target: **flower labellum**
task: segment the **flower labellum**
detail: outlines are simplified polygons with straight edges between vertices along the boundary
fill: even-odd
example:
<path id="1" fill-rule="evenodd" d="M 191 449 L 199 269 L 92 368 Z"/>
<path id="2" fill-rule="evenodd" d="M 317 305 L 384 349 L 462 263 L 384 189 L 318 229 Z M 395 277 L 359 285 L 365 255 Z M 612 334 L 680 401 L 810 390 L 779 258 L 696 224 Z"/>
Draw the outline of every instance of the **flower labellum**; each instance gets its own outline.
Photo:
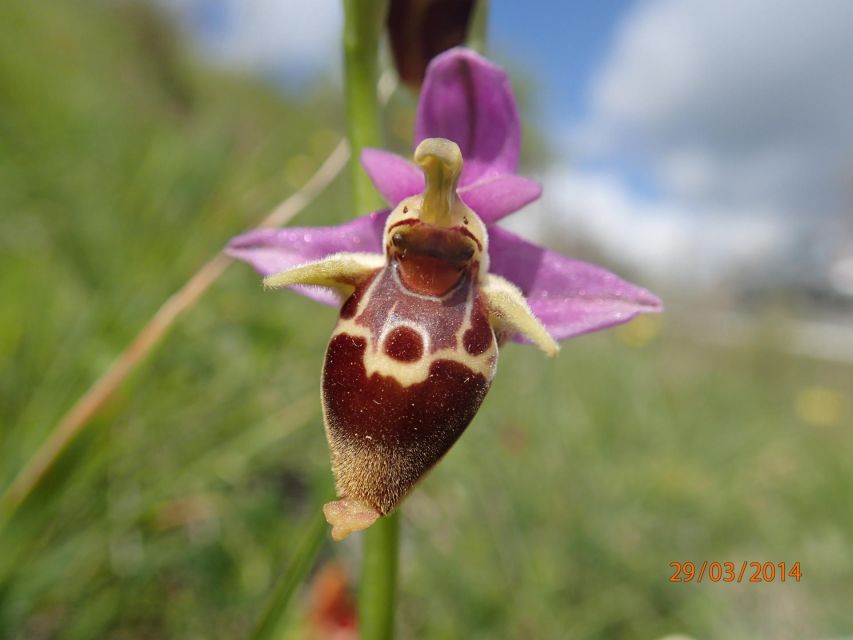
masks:
<path id="1" fill-rule="evenodd" d="M 503 278 L 488 272 L 488 231 L 481 219 L 457 196 L 456 187 L 464 163 L 458 145 L 446 139 L 428 137 L 417 146 L 414 159 L 423 169 L 427 186 L 423 193 L 401 201 L 384 223 L 384 254 L 339 253 L 265 278 L 265 286 L 320 285 L 337 289 L 346 299 L 326 354 L 322 380 L 322 396 L 326 429 L 340 499 L 323 508 L 336 540 L 363 528 L 392 511 L 414 485 L 445 454 L 473 419 L 495 375 L 499 337 L 509 331 L 523 334 L 552 356 L 560 347 L 533 314 L 519 289 Z"/>
<path id="2" fill-rule="evenodd" d="M 287 287 L 327 304 L 340 305 L 340 316 L 327 350 L 322 379 L 323 411 L 339 498 L 323 507 L 335 540 L 365 528 L 394 509 L 418 480 L 448 451 L 474 417 L 494 377 L 499 345 L 507 339 L 534 343 L 550 356 L 559 350 L 556 342 L 629 321 L 639 313 L 661 311 L 659 298 L 601 268 L 548 251 L 496 226 L 497 221 L 540 196 L 539 184 L 515 174 L 520 144 L 520 122 L 506 72 L 470 50 L 457 47 L 438 56 L 428 66 L 418 107 L 414 162 L 381 150 L 364 150 L 361 162 L 393 210 L 369 214 L 342 225 L 322 228 L 259 229 L 231 240 L 227 253 L 248 262 L 266 276 L 266 286 Z"/>

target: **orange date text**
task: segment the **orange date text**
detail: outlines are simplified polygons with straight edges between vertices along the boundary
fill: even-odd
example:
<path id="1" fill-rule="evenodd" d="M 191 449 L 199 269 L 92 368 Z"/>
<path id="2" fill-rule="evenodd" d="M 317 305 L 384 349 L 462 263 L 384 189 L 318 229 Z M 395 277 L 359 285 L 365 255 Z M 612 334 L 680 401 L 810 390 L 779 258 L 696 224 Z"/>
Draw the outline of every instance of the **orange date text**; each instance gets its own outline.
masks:
<path id="1" fill-rule="evenodd" d="M 713 562 L 705 561 L 700 564 L 691 561 L 683 562 L 674 561 L 669 564 L 673 571 L 669 578 L 670 582 L 688 583 L 693 582 L 710 582 L 739 583 L 743 582 L 762 583 L 794 581 L 799 582 L 802 577 L 800 562 L 789 563 L 783 562 L 756 562 L 744 561 L 739 563 L 729 562 Z"/>

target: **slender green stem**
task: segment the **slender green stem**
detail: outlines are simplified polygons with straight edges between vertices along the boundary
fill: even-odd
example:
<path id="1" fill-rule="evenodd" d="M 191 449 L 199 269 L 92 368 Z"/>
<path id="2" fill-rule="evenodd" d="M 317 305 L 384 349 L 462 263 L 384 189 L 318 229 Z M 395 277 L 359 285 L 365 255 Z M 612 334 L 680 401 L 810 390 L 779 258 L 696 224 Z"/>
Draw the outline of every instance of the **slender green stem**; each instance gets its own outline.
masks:
<path id="1" fill-rule="evenodd" d="M 466 45 L 482 54 L 486 53 L 487 32 L 489 7 L 489 0 L 477 0 L 474 7 L 474 12 L 469 27 Z"/>
<path id="2" fill-rule="evenodd" d="M 378 50 L 387 10 L 387 0 L 344 0 L 344 33 L 345 79 L 347 106 L 348 134 L 352 153 L 351 160 L 354 211 L 360 213 L 381 207 L 381 201 L 359 163 L 360 152 L 366 146 L 381 146 L 381 132 L 377 92 Z M 393 637 L 399 530 L 399 515 L 393 514 L 378 521 L 364 533 L 364 554 L 359 599 L 359 625 L 362 640 L 387 640 Z"/>
<path id="3" fill-rule="evenodd" d="M 359 621 L 362 640 L 387 640 L 393 638 L 396 582 L 399 544 L 399 511 L 379 520 L 364 533 L 362 578 L 359 595 Z"/>
<path id="4" fill-rule="evenodd" d="M 359 162 L 361 151 L 364 147 L 381 146 L 382 139 L 377 89 L 379 44 L 387 12 L 387 0 L 344 0 L 344 28 L 343 39 L 347 124 L 351 153 L 350 163 L 354 197 L 355 215 L 383 206 L 382 202 Z"/>
<path id="5" fill-rule="evenodd" d="M 287 569 L 272 592 L 266 607 L 250 636 L 250 640 L 266 640 L 281 637 L 281 628 L 290 604 L 291 599 L 298 586 L 303 583 L 327 537 L 327 525 L 319 510 L 306 531 L 303 539 L 294 554 Z"/>

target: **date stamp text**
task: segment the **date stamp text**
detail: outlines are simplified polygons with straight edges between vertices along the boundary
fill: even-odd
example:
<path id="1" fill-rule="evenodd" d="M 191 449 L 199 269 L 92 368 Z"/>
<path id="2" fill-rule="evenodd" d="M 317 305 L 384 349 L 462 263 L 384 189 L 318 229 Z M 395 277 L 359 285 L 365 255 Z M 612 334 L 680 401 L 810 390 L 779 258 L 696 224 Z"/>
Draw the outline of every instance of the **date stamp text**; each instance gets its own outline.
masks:
<path id="1" fill-rule="evenodd" d="M 802 575 L 800 562 L 789 563 L 783 562 L 755 562 L 745 561 L 741 563 L 727 562 L 714 562 L 704 561 L 700 565 L 691 561 L 685 562 L 674 561 L 669 564 L 674 570 L 668 581 L 687 583 L 708 581 L 713 582 L 736 583 L 747 582 L 757 583 L 784 582 L 789 581 L 800 582 Z"/>

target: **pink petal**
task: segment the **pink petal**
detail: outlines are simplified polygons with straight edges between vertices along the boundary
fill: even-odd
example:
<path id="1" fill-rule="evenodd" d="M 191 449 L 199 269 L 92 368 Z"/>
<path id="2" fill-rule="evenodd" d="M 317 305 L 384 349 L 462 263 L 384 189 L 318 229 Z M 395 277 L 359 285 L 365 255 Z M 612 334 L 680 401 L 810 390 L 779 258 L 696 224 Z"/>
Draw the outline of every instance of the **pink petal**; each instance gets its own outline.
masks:
<path id="1" fill-rule="evenodd" d="M 520 209 L 541 196 L 542 188 L 538 182 L 518 176 L 510 175 L 505 175 L 481 180 L 457 191 L 465 204 L 478 214 L 483 221 L 490 224 L 496 222 L 507 215 Z"/>
<path id="2" fill-rule="evenodd" d="M 601 268 L 588 263 L 570 259 L 530 243 L 507 231 L 496 227 L 489 228 L 490 271 L 503 276 L 518 285 L 527 297 L 533 311 L 556 339 L 561 340 L 627 322 L 639 313 L 658 312 L 662 309 L 661 301 L 647 290 L 636 286 Z"/>
<path id="3" fill-rule="evenodd" d="M 229 255 L 248 263 L 264 276 L 280 272 L 297 265 L 320 259 L 339 252 L 368 252 L 381 253 L 383 228 L 388 212 L 383 211 L 369 214 L 344 224 L 327 227 L 298 227 L 278 229 L 258 229 L 232 239 L 224 251 Z M 336 305 L 340 303 L 338 297 L 325 287 L 293 287 L 298 292 L 325 304 Z"/>
<path id="4" fill-rule="evenodd" d="M 423 174 L 419 168 L 412 163 L 396 154 L 378 149 L 364 149 L 360 158 L 362 165 L 379 192 L 393 209 L 403 199 L 423 192 L 425 184 Z"/>
<path id="5" fill-rule="evenodd" d="M 428 67 L 418 106 L 415 135 L 415 145 L 428 137 L 445 137 L 460 145 L 465 164 L 460 182 L 460 186 L 466 186 L 484 177 L 516 173 L 520 146 L 520 120 L 508 76 L 505 71 L 472 51 L 462 48 L 453 48 L 434 58 Z"/>

